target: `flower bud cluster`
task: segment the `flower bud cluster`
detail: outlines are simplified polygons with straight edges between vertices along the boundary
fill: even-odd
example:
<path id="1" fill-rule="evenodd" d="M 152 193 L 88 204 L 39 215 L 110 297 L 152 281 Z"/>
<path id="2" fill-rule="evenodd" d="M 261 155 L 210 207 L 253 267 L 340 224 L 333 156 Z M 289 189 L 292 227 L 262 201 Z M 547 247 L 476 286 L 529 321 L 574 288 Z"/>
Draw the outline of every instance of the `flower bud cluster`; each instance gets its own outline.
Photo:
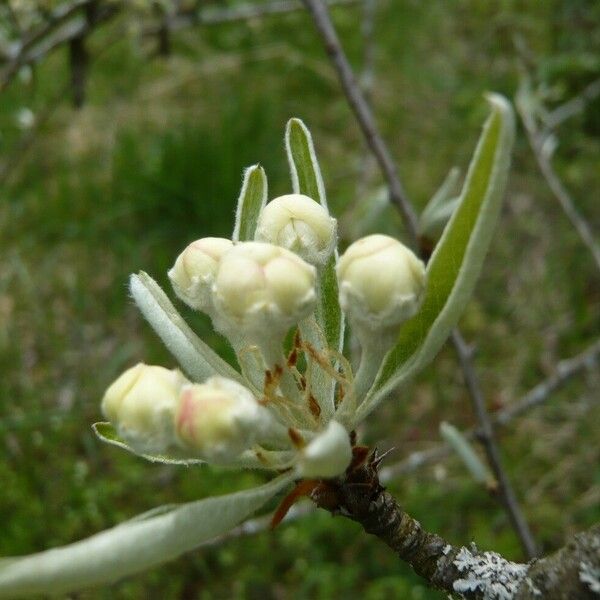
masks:
<path id="1" fill-rule="evenodd" d="M 237 331 L 248 334 L 269 330 L 284 331 L 312 312 L 316 295 L 316 272 L 315 268 L 287 249 L 264 242 L 243 242 L 234 245 L 232 241 L 219 238 L 203 238 L 189 245 L 177 259 L 169 274 L 175 293 L 191 307 L 208 313 L 213 319 L 217 328 L 226 333 Z"/>
<path id="2" fill-rule="evenodd" d="M 216 464 L 235 464 L 255 450 L 282 454 L 280 465 L 293 466 L 298 476 L 310 478 L 333 478 L 342 475 L 352 460 L 352 447 L 346 426 L 351 415 L 333 409 L 325 420 L 313 409 L 319 392 L 312 396 L 311 368 L 304 371 L 283 359 L 282 344 L 286 332 L 311 314 L 315 308 L 319 287 L 318 278 L 334 253 L 337 239 L 337 223 L 319 203 L 299 193 L 273 199 L 258 215 L 255 241 L 234 242 L 228 239 L 209 237 L 198 240 L 185 247 L 168 274 L 177 296 L 189 306 L 210 315 L 216 328 L 230 338 L 249 386 L 216 375 L 201 383 L 191 383 L 178 371 L 140 364 L 126 371 L 106 390 L 101 409 L 120 435 L 137 453 L 165 452 L 171 447 Z M 336 266 L 340 305 L 354 327 L 364 350 L 360 367 L 352 382 L 350 398 L 361 400 L 368 391 L 398 326 L 417 312 L 424 296 L 426 277 L 424 264 L 399 241 L 384 235 L 370 235 L 350 245 Z M 242 351 L 249 343 L 258 348 L 264 363 L 250 368 Z M 329 359 L 325 348 L 321 357 L 305 356 L 325 373 Z M 322 384 L 319 390 L 324 397 L 336 387 Z"/>
<path id="3" fill-rule="evenodd" d="M 124 372 L 107 390 L 102 401 L 102 411 L 115 427 L 120 437 L 138 453 L 160 453 L 177 446 L 197 456 L 213 462 L 221 462 L 233 459 L 256 443 L 273 436 L 276 425 L 269 411 L 258 403 L 250 391 L 237 382 L 221 377 L 212 377 L 202 384 L 192 384 L 177 369 L 172 370 L 140 363 Z"/>

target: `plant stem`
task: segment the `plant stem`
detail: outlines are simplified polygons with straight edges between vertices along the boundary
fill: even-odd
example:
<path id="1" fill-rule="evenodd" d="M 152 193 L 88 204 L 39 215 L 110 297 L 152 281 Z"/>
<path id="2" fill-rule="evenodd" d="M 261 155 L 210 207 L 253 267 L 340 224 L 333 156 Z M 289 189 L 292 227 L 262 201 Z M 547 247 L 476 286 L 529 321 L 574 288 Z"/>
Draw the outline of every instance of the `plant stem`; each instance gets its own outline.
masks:
<path id="1" fill-rule="evenodd" d="M 534 558 L 537 554 L 537 548 L 532 534 L 519 506 L 515 493 L 503 467 L 502 460 L 494 432 L 492 421 L 486 407 L 482 391 L 471 361 L 471 351 L 458 329 L 452 332 L 452 339 L 461 364 L 465 380 L 480 427 L 478 436 L 483 446 L 489 464 L 498 483 L 497 492 L 505 508 L 514 529 L 528 558 Z"/>
<path id="2" fill-rule="evenodd" d="M 421 524 L 403 510 L 393 496 L 380 485 L 377 472 L 378 459 L 372 456 L 366 463 L 350 471 L 342 481 L 326 482 L 328 489 L 312 495 L 317 505 L 335 514 L 341 514 L 359 523 L 366 532 L 376 536 L 389 546 L 401 559 L 411 565 L 414 571 L 435 587 L 453 594 L 460 593 L 461 598 L 479 600 L 502 599 L 511 600 L 537 600 L 592 599 L 598 597 L 581 574 L 600 569 L 600 524 L 581 534 L 556 553 L 540 560 L 534 560 L 527 564 L 514 563 L 495 553 L 478 551 L 474 546 L 469 548 L 452 545 L 440 536 L 426 531 Z"/>

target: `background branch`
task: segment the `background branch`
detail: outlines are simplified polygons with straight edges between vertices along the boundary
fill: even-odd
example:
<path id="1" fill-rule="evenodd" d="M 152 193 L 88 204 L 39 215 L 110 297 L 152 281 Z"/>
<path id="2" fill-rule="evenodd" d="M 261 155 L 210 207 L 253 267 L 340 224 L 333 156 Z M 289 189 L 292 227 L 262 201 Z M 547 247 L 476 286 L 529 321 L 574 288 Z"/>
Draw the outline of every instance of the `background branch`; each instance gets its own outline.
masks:
<path id="1" fill-rule="evenodd" d="M 492 421 L 486 407 L 484 397 L 471 360 L 472 352 L 459 331 L 455 329 L 452 334 L 452 339 L 460 361 L 465 380 L 479 424 L 479 429 L 476 436 L 482 444 L 489 464 L 498 484 L 497 490 L 492 493 L 497 493 L 511 521 L 513 527 L 518 536 L 527 557 L 531 559 L 537 555 L 536 545 L 532 534 L 519 506 L 514 490 L 506 474 L 494 432 Z"/>
<path id="2" fill-rule="evenodd" d="M 413 246 L 423 254 L 419 241 L 417 216 L 400 180 L 390 152 L 379 132 L 372 112 L 355 78 L 351 67 L 346 57 L 327 9 L 321 0 L 303 0 L 313 18 L 316 28 L 320 34 L 326 50 L 335 68 L 347 100 L 355 115 L 368 145 L 375 157 L 388 184 L 390 199 L 402 214 L 408 234 Z M 500 491 L 500 497 L 526 553 L 530 557 L 535 555 L 535 545 L 533 538 L 502 465 L 498 448 L 494 438 L 493 428 L 489 424 L 489 419 L 475 370 L 471 362 L 471 358 L 461 345 L 460 332 L 452 336 L 454 345 L 460 357 L 460 363 L 475 410 L 483 434 L 488 461 L 497 478 Z"/>
<path id="3" fill-rule="evenodd" d="M 541 131 L 537 123 L 528 99 L 526 90 L 527 84 L 525 84 L 517 97 L 516 105 L 526 132 L 528 141 L 537 163 L 540 171 L 552 193 L 558 201 L 563 211 L 576 230 L 580 238 L 589 251 L 598 269 L 600 270 L 600 247 L 597 242 L 589 224 L 578 210 L 571 196 L 554 170 L 551 159 L 556 143 L 549 130 Z M 591 98 L 600 93 L 600 82 L 595 82 L 587 88 L 588 92 L 573 100 L 574 104 L 569 108 L 563 110 L 553 120 L 558 123 L 562 120 L 565 114 L 573 111 L 573 107 L 579 108 L 585 102 L 584 98 Z"/>

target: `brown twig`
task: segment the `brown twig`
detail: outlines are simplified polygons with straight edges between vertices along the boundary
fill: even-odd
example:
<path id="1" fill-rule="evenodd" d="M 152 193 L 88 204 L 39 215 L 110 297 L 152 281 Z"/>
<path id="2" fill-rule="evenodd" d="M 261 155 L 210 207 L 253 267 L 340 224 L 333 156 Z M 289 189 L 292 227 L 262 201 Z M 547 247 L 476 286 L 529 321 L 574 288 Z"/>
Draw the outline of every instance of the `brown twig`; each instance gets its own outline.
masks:
<path id="1" fill-rule="evenodd" d="M 526 564 L 514 563 L 493 552 L 483 552 L 474 547 L 467 548 L 453 545 L 438 535 L 429 532 L 401 508 L 396 499 L 380 485 L 377 470 L 377 462 L 371 458 L 363 465 L 349 470 L 341 480 L 326 482 L 326 494 L 312 496 L 317 505 L 336 514 L 340 514 L 359 523 L 367 533 L 373 534 L 385 543 L 418 574 L 435 587 L 465 599 L 482 600 L 500 599 L 533 600 L 540 598 L 550 600 L 579 599 L 594 599 L 600 565 L 600 524 L 578 535 L 555 554 Z"/>
<path id="2" fill-rule="evenodd" d="M 56 49 L 88 33 L 118 14 L 126 7 L 127 3 L 121 0 L 113 0 L 109 3 L 103 3 L 98 0 L 75 0 L 69 5 L 62 5 L 53 12 L 44 24 L 33 31 L 25 33 L 22 40 L 7 59 L 0 75 L 0 92 L 4 91 L 10 84 L 22 66 L 39 62 Z M 205 8 L 191 11 L 183 10 L 167 17 L 162 17 L 152 24 L 145 27 L 142 34 L 147 36 L 164 35 L 198 25 L 208 26 L 236 22 L 294 12 L 303 9 L 300 0 L 274 0 L 263 4 L 242 4 L 228 8 Z M 86 20 L 82 11 L 95 4 L 99 4 L 92 23 Z M 358 0 L 327 0 L 330 6 L 340 6 L 356 4 Z"/>
<path id="3" fill-rule="evenodd" d="M 391 200 L 399 209 L 404 219 L 405 225 L 414 247 L 418 248 L 418 229 L 416 213 L 404 190 L 389 151 L 377 128 L 372 112 L 357 83 L 350 65 L 346 57 L 326 7 L 321 0 L 303 0 L 313 18 L 315 25 L 321 36 L 326 50 L 335 68 L 348 102 L 355 115 L 367 142 L 377 160 L 388 185 Z M 508 478 L 501 465 L 499 454 L 492 430 L 487 426 L 488 418 L 475 371 L 471 362 L 471 357 L 462 353 L 457 341 L 453 336 L 454 345 L 461 358 L 460 363 L 478 418 L 484 420 L 480 422 L 480 427 L 487 432 L 485 436 L 487 447 L 495 447 L 493 463 L 490 453 L 488 457 L 492 469 L 501 471 L 501 476 L 497 477 L 505 507 L 517 534 L 522 541 L 528 555 L 534 552 L 535 545 L 531 543 L 531 536 L 513 491 L 508 484 Z"/>
<path id="4" fill-rule="evenodd" d="M 347 100 L 354 113 L 366 141 L 377 161 L 388 184 L 390 200 L 400 210 L 407 227 L 407 232 L 413 247 L 417 247 L 417 217 L 397 173 L 396 167 L 389 151 L 379 132 L 378 128 L 372 113 L 362 93 L 349 63 L 342 48 L 326 7 L 321 0 L 302 0 L 314 18 L 315 25 L 321 36 L 328 54 L 335 67 Z"/>
<path id="5" fill-rule="evenodd" d="M 560 205 L 563 211 L 577 232 L 580 238 L 589 251 L 598 269 L 600 270 L 600 248 L 588 223 L 578 210 L 571 196 L 556 173 L 551 160 L 553 143 L 547 144 L 551 139 L 551 134 L 547 131 L 541 131 L 537 124 L 536 119 L 527 102 L 525 87 L 522 87 L 516 101 L 516 105 L 526 132 L 528 141 L 539 168 L 548 186 Z M 591 91 L 595 92 L 598 85 L 597 81 Z"/>
<path id="6" fill-rule="evenodd" d="M 505 508 L 514 529 L 518 536 L 526 555 L 530 559 L 537 555 L 536 545 L 532 534 L 520 508 L 513 488 L 504 469 L 491 418 L 487 410 L 482 391 L 471 360 L 471 350 L 458 330 L 453 330 L 452 335 L 453 343 L 458 355 L 465 380 L 479 424 L 478 438 L 482 444 L 489 464 L 498 484 L 497 492 Z"/>

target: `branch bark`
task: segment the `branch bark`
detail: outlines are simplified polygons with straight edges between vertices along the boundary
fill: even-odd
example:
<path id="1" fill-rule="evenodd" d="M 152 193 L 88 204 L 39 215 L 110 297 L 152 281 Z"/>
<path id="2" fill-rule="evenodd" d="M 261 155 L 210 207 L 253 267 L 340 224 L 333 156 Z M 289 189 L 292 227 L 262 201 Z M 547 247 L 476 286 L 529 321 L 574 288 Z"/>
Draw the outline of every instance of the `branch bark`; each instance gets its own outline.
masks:
<path id="1" fill-rule="evenodd" d="M 315 494 L 312 498 L 318 506 L 351 519 L 360 524 L 366 532 L 376 536 L 389 546 L 396 554 L 434 587 L 465 599 L 484 600 L 589 600 L 597 598 L 600 587 L 600 524 L 576 536 L 566 545 L 553 555 L 526 563 L 514 563 L 493 552 L 483 552 L 474 547 L 455 546 L 440 536 L 426 531 L 421 524 L 405 512 L 394 498 L 380 485 L 377 470 L 377 458 L 372 456 L 366 463 L 347 474 L 343 481 L 330 483 L 328 491 Z"/>

